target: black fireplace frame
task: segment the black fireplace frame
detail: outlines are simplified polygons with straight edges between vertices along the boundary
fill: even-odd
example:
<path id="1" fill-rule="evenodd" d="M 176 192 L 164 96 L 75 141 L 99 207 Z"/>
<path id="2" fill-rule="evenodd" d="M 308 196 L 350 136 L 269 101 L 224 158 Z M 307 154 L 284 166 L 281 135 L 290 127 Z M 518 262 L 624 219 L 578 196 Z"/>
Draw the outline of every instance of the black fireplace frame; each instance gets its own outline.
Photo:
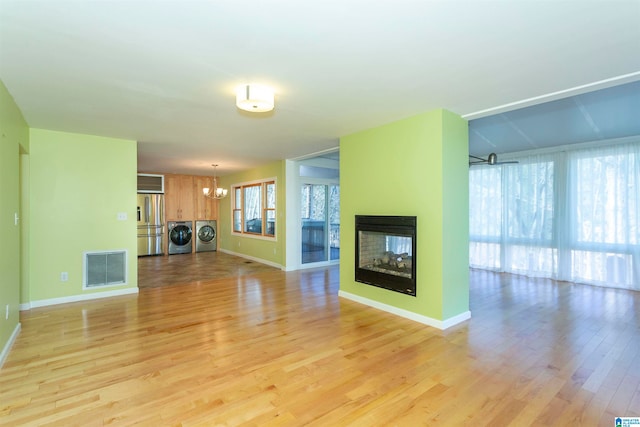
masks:
<path id="1" fill-rule="evenodd" d="M 416 278 L 417 216 L 387 216 L 365 215 L 355 215 L 355 281 L 416 297 Z M 394 275 L 371 270 L 360 267 L 359 257 L 360 247 L 360 231 L 368 231 L 403 236 L 410 236 L 412 244 L 412 258 L 411 277 L 409 278 Z"/>

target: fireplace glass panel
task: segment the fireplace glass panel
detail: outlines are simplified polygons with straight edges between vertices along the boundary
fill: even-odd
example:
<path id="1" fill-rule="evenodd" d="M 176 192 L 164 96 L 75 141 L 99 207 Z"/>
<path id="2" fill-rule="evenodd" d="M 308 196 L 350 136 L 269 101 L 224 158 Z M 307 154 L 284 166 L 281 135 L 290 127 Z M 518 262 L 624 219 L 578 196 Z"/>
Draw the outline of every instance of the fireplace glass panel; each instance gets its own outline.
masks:
<path id="1" fill-rule="evenodd" d="M 400 277 L 411 278 L 412 272 L 412 237 L 372 231 L 360 231 L 359 267 L 363 269 L 389 274 Z"/>

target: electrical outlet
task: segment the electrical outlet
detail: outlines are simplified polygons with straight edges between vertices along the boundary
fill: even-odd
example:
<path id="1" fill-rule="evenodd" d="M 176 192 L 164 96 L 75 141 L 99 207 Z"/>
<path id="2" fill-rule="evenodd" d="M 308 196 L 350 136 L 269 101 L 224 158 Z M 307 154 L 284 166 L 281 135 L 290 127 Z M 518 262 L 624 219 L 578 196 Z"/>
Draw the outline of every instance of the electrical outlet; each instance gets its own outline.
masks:
<path id="1" fill-rule="evenodd" d="M 117 220 L 122 221 L 126 221 L 127 219 L 127 213 L 125 212 L 121 212 L 117 213 Z"/>
<path id="2" fill-rule="evenodd" d="M 60 277 L 60 281 L 64 281 L 62 282 L 68 281 L 68 272 L 61 272 Z"/>
<path id="3" fill-rule="evenodd" d="M 6 307 L 6 312 L 5 319 L 8 320 L 9 314 L 9 304 L 7 304 Z"/>

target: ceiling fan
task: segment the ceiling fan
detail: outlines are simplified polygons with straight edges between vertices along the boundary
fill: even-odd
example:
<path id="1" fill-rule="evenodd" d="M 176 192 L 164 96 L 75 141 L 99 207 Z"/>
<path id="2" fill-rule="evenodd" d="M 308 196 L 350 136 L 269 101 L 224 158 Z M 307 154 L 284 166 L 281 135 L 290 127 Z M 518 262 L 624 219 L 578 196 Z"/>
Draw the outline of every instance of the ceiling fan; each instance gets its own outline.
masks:
<path id="1" fill-rule="evenodd" d="M 507 164 L 516 164 L 520 162 L 516 161 L 510 161 L 498 162 L 497 155 L 496 153 L 490 153 L 487 159 L 484 159 L 480 157 L 469 155 L 470 161 L 469 159 L 469 166 L 480 164 L 496 165 Z M 471 159 L 476 159 L 472 161 Z"/>

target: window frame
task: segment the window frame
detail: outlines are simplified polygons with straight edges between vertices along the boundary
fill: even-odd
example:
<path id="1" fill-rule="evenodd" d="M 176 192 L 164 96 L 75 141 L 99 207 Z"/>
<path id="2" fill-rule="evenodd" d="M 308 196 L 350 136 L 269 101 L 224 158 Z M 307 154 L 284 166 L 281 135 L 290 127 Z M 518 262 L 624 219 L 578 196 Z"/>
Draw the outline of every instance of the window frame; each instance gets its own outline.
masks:
<path id="1" fill-rule="evenodd" d="M 231 185 L 231 229 L 232 235 L 275 241 L 277 234 L 277 179 L 274 177 L 262 179 L 248 182 L 238 183 Z M 260 232 L 250 231 L 246 231 L 246 221 L 245 214 L 246 210 L 245 199 L 245 190 L 252 187 L 260 187 L 259 193 L 260 203 L 259 209 L 261 217 L 261 227 Z M 268 206 L 267 189 L 268 185 L 273 185 L 274 193 L 273 207 Z M 268 219 L 273 218 L 273 234 L 269 234 Z M 240 219 L 239 223 L 240 229 L 236 229 L 237 224 L 236 220 L 237 215 Z"/>

